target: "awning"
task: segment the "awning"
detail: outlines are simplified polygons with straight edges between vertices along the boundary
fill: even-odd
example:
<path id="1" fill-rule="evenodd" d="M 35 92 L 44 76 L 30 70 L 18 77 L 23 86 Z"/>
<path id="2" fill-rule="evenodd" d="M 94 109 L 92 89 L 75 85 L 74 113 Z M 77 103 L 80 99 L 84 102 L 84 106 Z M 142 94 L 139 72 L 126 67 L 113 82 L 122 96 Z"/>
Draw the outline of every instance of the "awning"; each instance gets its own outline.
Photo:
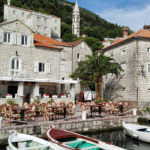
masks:
<path id="1" fill-rule="evenodd" d="M 70 79 L 66 80 L 62 80 L 50 79 L 36 78 L 32 79 L 34 78 L 24 78 L 10 77 L 0 77 L 0 81 L 16 81 L 20 82 L 18 81 L 23 82 L 40 82 L 38 83 L 42 82 L 49 83 L 53 83 L 68 84 L 74 84 L 79 83 L 77 82 L 79 81 Z"/>

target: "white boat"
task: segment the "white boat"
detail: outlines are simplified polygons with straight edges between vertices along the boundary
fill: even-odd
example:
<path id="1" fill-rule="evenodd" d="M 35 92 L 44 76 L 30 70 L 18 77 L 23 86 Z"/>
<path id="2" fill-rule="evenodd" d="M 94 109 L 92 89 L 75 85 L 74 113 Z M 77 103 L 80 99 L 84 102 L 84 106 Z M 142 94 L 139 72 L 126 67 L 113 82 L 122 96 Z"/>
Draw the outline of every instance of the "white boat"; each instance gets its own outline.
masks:
<path id="1" fill-rule="evenodd" d="M 34 136 L 18 133 L 17 132 L 13 133 L 13 134 L 9 136 L 8 141 L 8 145 L 7 150 L 68 150 L 52 142 L 44 140 L 40 138 Z"/>
<path id="2" fill-rule="evenodd" d="M 47 136 L 48 140 L 56 143 L 61 146 L 65 148 L 69 148 L 71 150 L 125 150 L 125 149 L 115 146 L 111 144 L 105 143 L 101 141 L 96 140 L 76 133 L 64 130 L 57 129 L 51 128 L 47 131 Z"/>
<path id="3" fill-rule="evenodd" d="M 126 134 L 136 139 L 141 140 L 141 141 L 150 143 L 150 127 L 141 125 L 133 124 L 123 123 L 123 126 L 125 133 Z"/>

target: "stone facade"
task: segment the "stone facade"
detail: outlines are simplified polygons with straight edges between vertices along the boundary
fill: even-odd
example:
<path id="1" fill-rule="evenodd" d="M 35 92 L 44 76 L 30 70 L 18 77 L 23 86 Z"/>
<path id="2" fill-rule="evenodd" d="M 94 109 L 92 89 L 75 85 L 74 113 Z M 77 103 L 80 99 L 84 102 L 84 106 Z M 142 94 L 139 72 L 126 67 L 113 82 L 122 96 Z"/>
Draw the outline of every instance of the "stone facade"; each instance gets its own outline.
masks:
<path id="1" fill-rule="evenodd" d="M 67 94 L 66 102 L 72 101 L 73 102 L 75 94 L 80 91 L 80 84 L 70 78 L 70 74 L 76 69 L 79 61 L 86 59 L 86 55 L 92 54 L 91 50 L 85 42 L 81 40 L 74 43 L 67 43 L 59 42 L 50 38 L 43 36 L 41 40 L 41 35 L 35 34 L 33 30 L 21 21 L 17 19 L 17 20 L 10 21 L 4 22 L 0 24 L 0 63 L 0 104 L 4 102 L 4 98 L 9 99 L 15 98 L 17 103 L 22 104 L 22 100 L 26 102 L 26 97 L 29 93 L 29 98 L 28 102 L 31 102 L 35 99 L 40 98 L 42 102 L 47 102 L 51 96 L 59 102 L 58 98 L 63 94 Z M 55 43 L 60 43 L 56 45 L 52 43 L 45 44 L 42 40 L 46 39 Z"/>
<path id="2" fill-rule="evenodd" d="M 132 101 L 130 100 L 137 101 L 148 101 L 150 96 L 150 79 L 149 81 L 150 73 L 149 67 L 150 59 L 150 54 L 149 49 L 150 45 L 150 41 L 149 37 L 142 37 L 143 35 L 141 34 L 149 34 L 150 31 L 142 30 L 136 33 L 137 37 L 133 35 L 133 38 L 131 34 L 131 38 L 127 38 L 113 45 L 113 44 L 105 48 L 104 47 L 105 55 L 113 58 L 120 64 L 121 64 L 122 69 L 124 70 L 119 77 L 113 76 L 115 75 L 109 74 L 106 79 L 106 77 L 104 77 L 103 83 L 103 90 L 104 98 L 106 98 L 114 100 L 127 100 Z"/>
<path id="3" fill-rule="evenodd" d="M 4 5 L 4 20 L 9 21 L 16 19 L 18 19 L 22 21 L 32 29 L 33 31 L 42 35 L 54 38 L 58 38 L 59 39 L 61 35 L 61 19 L 55 16 L 46 14 L 25 9 L 12 6 L 8 5 Z"/>

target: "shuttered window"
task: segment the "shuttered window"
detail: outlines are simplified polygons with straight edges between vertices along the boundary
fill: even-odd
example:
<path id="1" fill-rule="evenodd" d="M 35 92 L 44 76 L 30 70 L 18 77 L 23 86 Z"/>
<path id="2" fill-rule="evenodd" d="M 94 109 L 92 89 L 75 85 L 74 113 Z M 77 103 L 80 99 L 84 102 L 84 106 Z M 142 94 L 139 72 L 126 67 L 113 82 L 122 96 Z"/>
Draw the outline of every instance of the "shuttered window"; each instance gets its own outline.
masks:
<path id="1" fill-rule="evenodd" d="M 10 43 L 10 33 L 6 32 L 4 32 L 4 42 L 6 43 Z"/>
<path id="2" fill-rule="evenodd" d="M 35 61 L 34 64 L 34 72 L 38 72 L 38 61 Z"/>
<path id="3" fill-rule="evenodd" d="M 21 45 L 27 45 L 27 36 L 23 35 L 21 37 Z"/>
<path id="4" fill-rule="evenodd" d="M 45 66 L 46 72 L 47 73 L 51 73 L 51 65 L 48 63 L 45 64 L 46 68 Z"/>
<path id="5" fill-rule="evenodd" d="M 43 63 L 39 63 L 39 72 L 44 72 L 45 70 L 45 64 Z"/>

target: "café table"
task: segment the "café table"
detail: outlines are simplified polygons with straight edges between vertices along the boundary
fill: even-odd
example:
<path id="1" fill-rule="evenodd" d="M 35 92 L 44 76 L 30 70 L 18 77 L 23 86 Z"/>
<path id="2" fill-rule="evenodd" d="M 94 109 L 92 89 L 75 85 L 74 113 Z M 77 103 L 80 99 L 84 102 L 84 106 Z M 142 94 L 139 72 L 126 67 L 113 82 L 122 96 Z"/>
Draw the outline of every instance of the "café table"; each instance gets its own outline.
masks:
<path id="1" fill-rule="evenodd" d="M 71 107 L 68 106 L 51 106 L 47 108 L 52 108 L 52 111 L 55 115 L 55 110 L 58 111 L 56 110 L 62 108 L 64 111 L 64 119 L 66 119 L 66 112 L 67 114 L 66 110 Z"/>
<path id="2" fill-rule="evenodd" d="M 101 109 L 102 105 L 100 104 L 96 105 L 96 104 L 92 105 L 88 105 L 86 106 L 90 107 L 91 113 L 91 117 L 93 117 L 93 111 L 94 113 L 93 109 L 97 107 L 98 109 L 99 115 L 101 118 Z"/>
<path id="3" fill-rule="evenodd" d="M 22 106 L 16 106 L 11 109 L 14 111 L 19 111 L 20 112 L 21 120 L 22 121 L 24 121 L 25 115 L 25 111 L 29 110 L 29 108 L 26 108 Z"/>

